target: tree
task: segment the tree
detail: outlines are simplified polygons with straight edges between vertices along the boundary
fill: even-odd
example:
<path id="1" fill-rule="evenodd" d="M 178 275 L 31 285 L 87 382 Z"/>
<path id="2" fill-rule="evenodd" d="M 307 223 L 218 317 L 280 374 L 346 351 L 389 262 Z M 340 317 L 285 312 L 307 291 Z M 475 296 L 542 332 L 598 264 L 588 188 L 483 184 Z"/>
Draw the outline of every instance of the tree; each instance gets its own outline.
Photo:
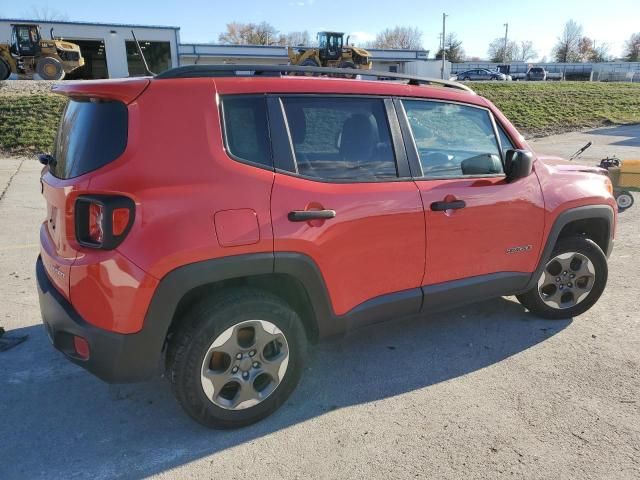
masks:
<path id="1" fill-rule="evenodd" d="M 296 31 L 287 33 L 285 37 L 286 45 L 293 46 L 309 46 L 311 43 L 309 32 L 305 30 L 306 31 Z"/>
<path id="2" fill-rule="evenodd" d="M 221 44 L 246 45 L 285 45 L 286 39 L 283 35 L 279 35 L 278 30 L 267 22 L 258 23 L 260 24 L 232 22 L 226 25 L 226 32 L 220 34 L 218 40 Z"/>
<path id="3" fill-rule="evenodd" d="M 38 7 L 34 5 L 29 13 L 23 14 L 25 17 L 29 17 L 35 20 L 46 21 L 65 21 L 69 19 L 68 15 L 59 11 L 57 9 L 46 6 Z"/>
<path id="4" fill-rule="evenodd" d="M 631 35 L 625 46 L 624 59 L 630 62 L 636 62 L 640 61 L 640 32 Z"/>
<path id="5" fill-rule="evenodd" d="M 537 51 L 534 49 L 532 41 L 521 41 L 517 47 L 514 53 L 514 60 L 523 62 L 527 62 L 537 57 L 538 55 Z"/>
<path id="6" fill-rule="evenodd" d="M 445 59 L 453 63 L 461 63 L 464 59 L 465 53 L 462 47 L 462 41 L 458 39 L 456 34 L 452 32 L 447 35 L 445 43 Z M 440 48 L 435 57 L 437 59 L 442 59 L 442 48 Z"/>
<path id="7" fill-rule="evenodd" d="M 494 39 L 489 45 L 488 54 L 491 62 L 499 63 L 500 62 L 509 62 L 515 60 L 518 49 L 518 44 L 514 41 L 507 41 L 506 50 L 505 52 L 505 46 L 504 37 Z"/>
<path id="8" fill-rule="evenodd" d="M 609 50 L 609 45 L 606 43 L 601 43 L 596 46 L 595 41 L 590 53 L 589 61 L 596 63 L 611 61 L 612 57 Z"/>
<path id="9" fill-rule="evenodd" d="M 561 63 L 568 62 L 575 62 L 580 61 L 580 43 L 583 36 L 583 27 L 573 20 L 569 20 L 565 25 L 562 34 L 558 39 L 553 51 L 554 56 L 556 61 Z"/>
<path id="10" fill-rule="evenodd" d="M 418 28 L 402 26 L 397 26 L 392 29 L 386 29 L 376 35 L 376 39 L 367 46 L 375 48 L 400 49 L 422 49 L 422 33 Z"/>

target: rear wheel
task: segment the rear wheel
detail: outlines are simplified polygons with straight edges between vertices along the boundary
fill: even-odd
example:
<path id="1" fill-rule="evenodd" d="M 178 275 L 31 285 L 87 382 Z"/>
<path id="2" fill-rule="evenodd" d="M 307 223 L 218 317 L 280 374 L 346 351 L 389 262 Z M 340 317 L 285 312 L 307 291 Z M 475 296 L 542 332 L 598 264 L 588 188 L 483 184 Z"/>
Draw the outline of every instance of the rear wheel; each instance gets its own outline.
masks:
<path id="1" fill-rule="evenodd" d="M 51 57 L 44 57 L 37 62 L 36 69 L 37 74 L 44 80 L 61 80 L 65 77 L 65 73 L 61 62 L 55 58 Z"/>
<path id="2" fill-rule="evenodd" d="M 605 287 L 608 275 L 608 269 L 606 257 L 598 245 L 590 239 L 583 237 L 570 237 L 559 241 L 538 279 L 536 286 L 527 292 L 517 296 L 520 303 L 536 315 L 551 319 L 565 319 L 580 315 L 590 309 L 600 297 Z"/>
<path id="3" fill-rule="evenodd" d="M 310 58 L 301 63 L 300 66 L 305 67 L 319 67 L 320 65 L 314 60 Z M 319 74 L 309 73 L 300 73 L 297 75 L 310 76 L 314 76 Z"/>
<path id="4" fill-rule="evenodd" d="M 11 72 L 10 68 L 4 60 L 0 59 L 0 80 L 5 80 L 10 77 Z"/>
<path id="5" fill-rule="evenodd" d="M 618 211 L 621 212 L 629 208 L 633 205 L 634 201 L 633 195 L 628 191 L 620 191 L 616 196 L 616 200 L 618 207 Z"/>
<path id="6" fill-rule="evenodd" d="M 180 404 L 193 419 L 210 428 L 235 428 L 251 424 L 269 415 L 284 403 L 298 383 L 306 354 L 306 340 L 299 316 L 279 298 L 264 292 L 248 289 L 240 289 L 221 293 L 196 305 L 186 317 L 181 327 L 170 341 L 167 356 L 168 375 Z"/>

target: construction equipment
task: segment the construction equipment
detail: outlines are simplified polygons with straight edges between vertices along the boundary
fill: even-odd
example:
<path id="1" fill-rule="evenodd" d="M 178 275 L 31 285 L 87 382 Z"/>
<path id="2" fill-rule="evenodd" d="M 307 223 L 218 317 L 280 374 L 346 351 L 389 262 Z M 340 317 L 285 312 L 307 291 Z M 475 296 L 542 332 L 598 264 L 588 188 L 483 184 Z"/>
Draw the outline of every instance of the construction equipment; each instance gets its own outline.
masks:
<path id="1" fill-rule="evenodd" d="M 33 79 L 33 74 L 37 73 L 40 78 L 46 80 L 62 80 L 66 74 L 83 66 L 84 62 L 79 46 L 73 43 L 54 38 L 52 29 L 50 30 L 51 40 L 46 40 L 42 38 L 39 25 L 33 24 L 12 24 L 11 43 L 0 43 L 0 80 L 5 80 L 13 73 Z"/>
<path id="2" fill-rule="evenodd" d="M 349 44 L 349 37 L 347 37 L 347 41 L 343 43 L 344 33 L 323 31 L 317 34 L 318 42 L 318 47 L 288 47 L 288 54 L 291 65 L 311 67 L 327 67 L 351 69 L 359 69 L 368 70 L 372 68 L 371 55 L 367 50 Z"/>

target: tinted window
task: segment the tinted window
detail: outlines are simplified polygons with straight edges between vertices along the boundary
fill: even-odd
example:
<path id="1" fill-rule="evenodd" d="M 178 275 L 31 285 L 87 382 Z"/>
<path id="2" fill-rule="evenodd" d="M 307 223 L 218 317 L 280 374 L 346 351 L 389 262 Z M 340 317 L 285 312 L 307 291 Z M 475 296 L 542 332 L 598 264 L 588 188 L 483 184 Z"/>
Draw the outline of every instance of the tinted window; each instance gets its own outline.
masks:
<path id="1" fill-rule="evenodd" d="M 58 132 L 54 155 L 55 163 L 50 166 L 50 170 L 53 175 L 60 178 L 73 178 L 97 169 L 117 159 L 124 151 L 127 145 L 128 113 L 126 105 L 116 101 L 80 100 L 70 100 L 63 114 Z"/>
<path id="2" fill-rule="evenodd" d="M 230 96 L 223 98 L 224 126 L 226 145 L 230 154 L 242 160 L 260 164 L 271 167 L 272 159 L 266 105 L 266 100 L 264 96 Z"/>
<path id="3" fill-rule="evenodd" d="M 488 112 L 484 109 L 442 102 L 418 101 L 402 101 L 411 127 L 419 155 L 424 175 L 428 177 L 452 177 L 466 175 L 498 174 L 503 172 L 500 154 L 492 122 Z"/>
<path id="4" fill-rule="evenodd" d="M 392 144 L 383 101 L 378 99 L 315 97 L 292 97 L 283 99 L 284 106 L 299 173 L 303 175 L 328 179 L 372 180 L 396 177 L 397 173 Z"/>

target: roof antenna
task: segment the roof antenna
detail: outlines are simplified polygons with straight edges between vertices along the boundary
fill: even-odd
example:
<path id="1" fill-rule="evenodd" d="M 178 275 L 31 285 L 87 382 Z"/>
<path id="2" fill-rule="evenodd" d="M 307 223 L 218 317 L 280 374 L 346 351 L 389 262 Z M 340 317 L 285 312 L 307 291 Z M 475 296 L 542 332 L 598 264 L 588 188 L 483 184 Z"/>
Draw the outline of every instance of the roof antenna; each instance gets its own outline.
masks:
<path id="1" fill-rule="evenodd" d="M 131 33 L 136 44 L 138 52 L 139 53 L 142 60 L 144 69 L 146 74 L 155 78 L 156 74 L 150 71 L 149 67 L 140 45 L 137 39 L 133 30 L 131 30 Z"/>

